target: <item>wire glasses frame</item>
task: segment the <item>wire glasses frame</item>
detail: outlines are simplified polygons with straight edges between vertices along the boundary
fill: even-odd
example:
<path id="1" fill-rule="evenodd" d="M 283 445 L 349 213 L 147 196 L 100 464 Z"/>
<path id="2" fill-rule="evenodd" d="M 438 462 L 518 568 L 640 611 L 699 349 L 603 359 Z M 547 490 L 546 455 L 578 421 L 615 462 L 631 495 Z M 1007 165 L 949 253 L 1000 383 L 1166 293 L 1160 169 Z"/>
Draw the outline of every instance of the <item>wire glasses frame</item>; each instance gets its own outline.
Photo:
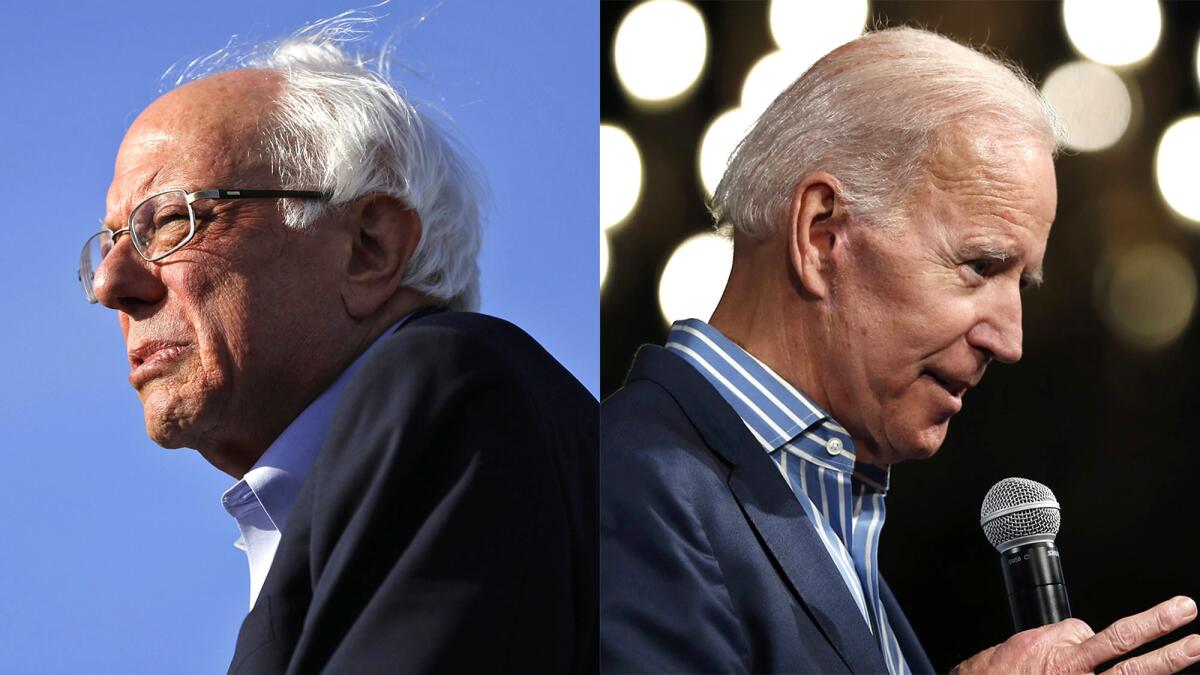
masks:
<path id="1" fill-rule="evenodd" d="M 329 200 L 331 195 L 320 191 L 257 189 L 208 189 L 190 192 L 180 188 L 173 188 L 148 197 L 130 212 L 127 227 L 114 231 L 106 228 L 88 238 L 82 250 L 77 275 L 89 304 L 98 303 L 93 287 L 95 270 L 113 248 L 121 235 L 128 234 L 139 255 L 148 262 L 157 262 L 169 256 L 188 244 L 196 234 L 196 216 L 192 204 L 199 199 L 236 199 L 289 198 Z M 186 214 L 186 233 L 183 219 Z"/>

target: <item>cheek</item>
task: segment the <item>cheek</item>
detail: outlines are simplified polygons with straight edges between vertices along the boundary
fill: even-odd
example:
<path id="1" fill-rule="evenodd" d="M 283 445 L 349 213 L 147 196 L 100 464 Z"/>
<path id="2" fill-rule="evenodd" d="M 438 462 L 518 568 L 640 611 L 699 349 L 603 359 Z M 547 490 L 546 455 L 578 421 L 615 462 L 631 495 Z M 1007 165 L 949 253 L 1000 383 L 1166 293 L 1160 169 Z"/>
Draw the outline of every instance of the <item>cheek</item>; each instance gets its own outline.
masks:
<path id="1" fill-rule="evenodd" d="M 932 365 L 961 360 L 957 350 L 966 344 L 965 336 L 971 325 L 971 309 L 958 306 L 963 302 L 943 296 L 939 298 L 931 294 L 928 298 L 909 298 L 906 305 L 898 303 L 882 307 L 864 341 L 856 348 L 858 363 L 846 364 L 862 373 L 866 395 L 873 399 L 875 406 L 888 411 L 884 417 L 908 418 L 927 403 L 928 394 L 922 373 Z"/>
<path id="2" fill-rule="evenodd" d="M 189 365 L 195 370 L 188 377 L 197 387 L 212 388 L 219 387 L 230 378 L 230 373 L 245 361 L 246 347 L 249 343 L 247 332 L 247 317 L 253 315 L 246 302 L 251 295 L 244 276 L 225 265 L 195 263 L 170 280 L 164 277 L 180 309 L 175 315 L 183 325 L 179 327 L 193 336 L 197 346 L 195 361 Z"/>
<path id="3" fill-rule="evenodd" d="M 210 296 L 210 302 L 202 309 L 200 330 L 208 362 L 205 366 L 211 370 L 226 373 L 243 371 L 252 360 L 251 349 L 256 342 L 252 332 L 255 326 L 253 318 L 261 319 L 264 308 L 249 306 L 254 295 L 240 277 L 230 277 L 217 292 Z"/>
<path id="4" fill-rule="evenodd" d="M 896 338 L 897 346 L 915 352 L 923 358 L 952 345 L 964 335 L 971 325 L 973 312 L 969 304 L 944 294 L 932 294 L 896 313 L 897 334 Z"/>
<path id="5" fill-rule="evenodd" d="M 894 283 L 882 285 L 877 289 L 882 309 L 879 329 L 887 335 L 887 348 L 894 356 L 912 358 L 923 358 L 950 346 L 966 334 L 974 320 L 977 310 L 978 289 L 967 288 L 954 270 L 939 269 L 925 273 L 897 279 Z"/>

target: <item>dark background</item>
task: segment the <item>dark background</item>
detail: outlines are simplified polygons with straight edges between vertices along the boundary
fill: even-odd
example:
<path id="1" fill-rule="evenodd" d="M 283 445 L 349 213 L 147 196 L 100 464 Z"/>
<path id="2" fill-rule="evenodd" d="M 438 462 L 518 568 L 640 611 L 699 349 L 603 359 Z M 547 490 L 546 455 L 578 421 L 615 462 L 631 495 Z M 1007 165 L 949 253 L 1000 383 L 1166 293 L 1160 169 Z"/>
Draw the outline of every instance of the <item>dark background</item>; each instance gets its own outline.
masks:
<path id="1" fill-rule="evenodd" d="M 997 555 L 978 528 L 979 505 L 989 486 L 1007 476 L 1024 476 L 1050 485 L 1063 505 L 1063 526 L 1059 538 L 1074 614 L 1097 629 L 1176 594 L 1200 596 L 1194 525 L 1199 507 L 1194 484 L 1200 465 L 1194 429 L 1200 395 L 1197 381 L 1200 334 L 1194 319 L 1177 341 L 1151 353 L 1127 347 L 1113 335 L 1093 303 L 1094 278 L 1105 257 L 1138 243 L 1159 242 L 1178 249 L 1195 266 L 1200 260 L 1200 236 L 1164 205 L 1154 185 L 1153 158 L 1158 138 L 1171 121 L 1199 109 L 1194 59 L 1200 23 L 1200 4 L 1164 3 L 1161 42 L 1146 64 L 1119 72 L 1136 90 L 1132 125 L 1115 147 L 1096 153 L 1066 153 L 1057 161 L 1059 205 L 1046 256 L 1047 284 L 1025 297 L 1025 358 L 1014 366 L 994 365 L 953 422 L 946 443 L 933 460 L 894 467 L 880 565 L 939 671 L 1007 638 L 1012 632 Z M 613 65 L 612 44 L 616 27 L 633 3 L 604 2 L 601 8 L 601 122 L 621 125 L 638 141 L 645 174 L 638 206 L 621 227 L 609 231 L 610 269 L 602 294 L 601 392 L 606 397 L 620 386 L 638 344 L 663 342 L 668 328 L 657 307 L 657 281 L 673 248 L 686 237 L 711 227 L 694 161 L 704 127 L 718 113 L 737 104 L 744 74 L 757 59 L 773 49 L 765 3 L 699 3 L 709 31 L 709 61 L 694 91 L 683 105 L 659 111 L 643 111 L 622 91 Z M 1079 58 L 1068 41 L 1058 2 L 873 2 L 868 25 L 917 25 L 975 45 L 984 44 L 1018 63 L 1039 85 L 1056 66 Z"/>

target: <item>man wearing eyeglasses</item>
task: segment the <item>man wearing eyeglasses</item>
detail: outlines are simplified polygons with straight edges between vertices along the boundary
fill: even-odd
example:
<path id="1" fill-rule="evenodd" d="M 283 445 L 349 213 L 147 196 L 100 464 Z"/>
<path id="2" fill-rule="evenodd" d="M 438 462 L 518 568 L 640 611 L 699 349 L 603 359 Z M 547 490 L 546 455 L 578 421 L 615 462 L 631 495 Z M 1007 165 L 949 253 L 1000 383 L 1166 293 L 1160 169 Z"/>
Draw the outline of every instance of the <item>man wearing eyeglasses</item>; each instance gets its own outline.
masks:
<path id="1" fill-rule="evenodd" d="M 195 80 L 161 97 L 136 119 L 119 149 L 103 227 L 84 248 L 78 273 L 88 300 L 116 310 L 150 438 L 165 448 L 190 447 L 238 482 L 223 495 L 223 505 L 237 522 L 250 568 L 252 609 L 242 626 L 229 672 L 583 672 L 596 669 L 597 557 L 596 401 L 523 331 L 504 321 L 467 312 L 478 305 L 479 218 L 471 175 L 448 141 L 379 76 L 365 70 L 319 34 L 283 44 L 257 66 Z"/>

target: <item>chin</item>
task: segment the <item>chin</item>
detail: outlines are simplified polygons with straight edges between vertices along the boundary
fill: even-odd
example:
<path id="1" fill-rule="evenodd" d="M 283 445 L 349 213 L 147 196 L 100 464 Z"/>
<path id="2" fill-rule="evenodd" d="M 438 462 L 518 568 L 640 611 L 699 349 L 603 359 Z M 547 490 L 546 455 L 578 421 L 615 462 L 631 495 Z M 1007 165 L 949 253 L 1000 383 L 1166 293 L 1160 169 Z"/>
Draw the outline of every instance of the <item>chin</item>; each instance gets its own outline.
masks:
<path id="1" fill-rule="evenodd" d="M 895 459 L 892 463 L 915 460 L 925 460 L 934 456 L 943 444 L 948 430 L 948 420 L 938 424 L 933 424 L 915 429 L 905 430 L 898 434 L 897 442 L 892 442 L 889 455 Z"/>
<path id="2" fill-rule="evenodd" d="M 929 459 L 935 455 L 940 448 L 940 443 L 933 445 L 925 445 L 909 448 L 902 452 L 902 461 L 919 460 L 924 460 Z"/>
<path id="3" fill-rule="evenodd" d="M 185 446 L 182 440 L 183 435 L 180 428 L 168 424 L 164 424 L 159 420 L 153 420 L 147 417 L 146 422 L 146 434 L 155 444 L 165 449 L 177 449 Z"/>
<path id="4" fill-rule="evenodd" d="M 165 397 L 161 395 L 149 396 L 143 400 L 145 426 L 147 435 L 155 444 L 167 449 L 174 449 L 191 446 L 191 432 L 195 427 L 195 410 L 179 397 Z"/>

